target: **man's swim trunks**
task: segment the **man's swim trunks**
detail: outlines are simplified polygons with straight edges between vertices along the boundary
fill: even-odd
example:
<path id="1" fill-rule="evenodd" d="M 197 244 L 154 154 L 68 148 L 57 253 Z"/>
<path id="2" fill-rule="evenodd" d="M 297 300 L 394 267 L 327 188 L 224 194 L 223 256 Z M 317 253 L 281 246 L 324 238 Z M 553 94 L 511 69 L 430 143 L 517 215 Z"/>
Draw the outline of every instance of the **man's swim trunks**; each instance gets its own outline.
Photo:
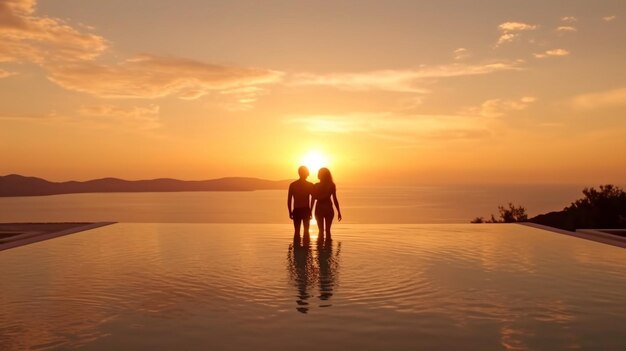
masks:
<path id="1" fill-rule="evenodd" d="M 308 207 L 306 208 L 297 208 L 293 209 L 293 219 L 294 221 L 305 220 L 305 221 L 310 219 L 311 215 L 311 211 Z"/>

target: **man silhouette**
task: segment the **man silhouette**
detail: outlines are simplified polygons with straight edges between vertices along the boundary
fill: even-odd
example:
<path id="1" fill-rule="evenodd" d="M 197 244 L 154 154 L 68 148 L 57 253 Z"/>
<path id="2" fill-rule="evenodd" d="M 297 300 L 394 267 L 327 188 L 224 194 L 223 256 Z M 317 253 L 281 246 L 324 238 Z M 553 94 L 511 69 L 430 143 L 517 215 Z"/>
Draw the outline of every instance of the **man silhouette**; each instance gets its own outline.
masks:
<path id="1" fill-rule="evenodd" d="M 309 235 L 309 227 L 311 216 L 310 202 L 313 189 L 313 184 L 306 180 L 309 175 L 309 170 L 304 166 L 300 166 L 298 169 L 299 179 L 290 184 L 288 192 L 288 203 L 289 217 L 293 219 L 294 227 L 294 238 L 299 237 L 301 223 L 304 226 L 303 231 L 305 238 Z"/>

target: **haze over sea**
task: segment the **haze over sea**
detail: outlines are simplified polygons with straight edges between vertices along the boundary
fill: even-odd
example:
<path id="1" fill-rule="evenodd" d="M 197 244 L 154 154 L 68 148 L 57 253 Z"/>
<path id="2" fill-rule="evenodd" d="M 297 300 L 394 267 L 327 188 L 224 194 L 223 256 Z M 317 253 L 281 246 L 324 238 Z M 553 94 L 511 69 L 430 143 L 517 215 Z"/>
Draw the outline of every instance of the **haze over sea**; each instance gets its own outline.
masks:
<path id="1" fill-rule="evenodd" d="M 286 189 L 245 192 L 185 192 L 163 193 L 102 193 L 72 194 L 48 196 L 0 198 L 0 222 L 104 221 L 159 223 L 287 223 Z M 525 206 L 530 216 L 561 209 L 582 196 L 582 185 L 509 185 L 393 187 L 343 187 L 338 183 L 338 195 L 346 223 L 467 223 L 477 216 L 488 216 L 492 213 L 497 214 L 497 206 L 512 203 Z"/>

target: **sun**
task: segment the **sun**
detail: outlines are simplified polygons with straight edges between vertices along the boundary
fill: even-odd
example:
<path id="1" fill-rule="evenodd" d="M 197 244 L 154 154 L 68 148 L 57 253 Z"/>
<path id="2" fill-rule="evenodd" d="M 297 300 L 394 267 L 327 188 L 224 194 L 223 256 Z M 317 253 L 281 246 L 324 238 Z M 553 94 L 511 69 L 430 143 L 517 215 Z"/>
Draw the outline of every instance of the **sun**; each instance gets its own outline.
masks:
<path id="1" fill-rule="evenodd" d="M 328 158 L 322 153 L 316 150 L 312 150 L 303 156 L 300 163 L 308 168 L 311 175 L 316 175 L 320 168 L 328 166 Z"/>

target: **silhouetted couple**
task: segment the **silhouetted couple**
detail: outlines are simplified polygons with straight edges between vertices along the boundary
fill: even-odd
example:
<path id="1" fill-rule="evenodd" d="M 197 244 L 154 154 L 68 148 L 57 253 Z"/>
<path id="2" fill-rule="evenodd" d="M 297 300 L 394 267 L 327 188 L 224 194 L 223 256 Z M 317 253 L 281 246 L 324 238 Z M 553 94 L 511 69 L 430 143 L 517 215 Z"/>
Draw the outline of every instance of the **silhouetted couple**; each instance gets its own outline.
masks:
<path id="1" fill-rule="evenodd" d="M 331 228 L 334 217 L 333 203 L 337 210 L 338 217 L 338 221 L 342 221 L 342 217 L 336 193 L 336 186 L 332 178 L 330 171 L 326 168 L 319 169 L 318 174 L 319 183 L 315 184 L 307 181 L 309 174 L 309 170 L 304 165 L 298 168 L 299 179 L 290 184 L 288 194 L 288 203 L 289 217 L 293 219 L 294 227 L 294 239 L 299 238 L 300 234 L 300 227 L 303 226 L 304 239 L 309 239 L 309 226 L 313 211 L 314 210 L 315 216 L 319 230 L 318 240 L 323 240 L 325 234 L 325 240 L 331 240 Z"/>

